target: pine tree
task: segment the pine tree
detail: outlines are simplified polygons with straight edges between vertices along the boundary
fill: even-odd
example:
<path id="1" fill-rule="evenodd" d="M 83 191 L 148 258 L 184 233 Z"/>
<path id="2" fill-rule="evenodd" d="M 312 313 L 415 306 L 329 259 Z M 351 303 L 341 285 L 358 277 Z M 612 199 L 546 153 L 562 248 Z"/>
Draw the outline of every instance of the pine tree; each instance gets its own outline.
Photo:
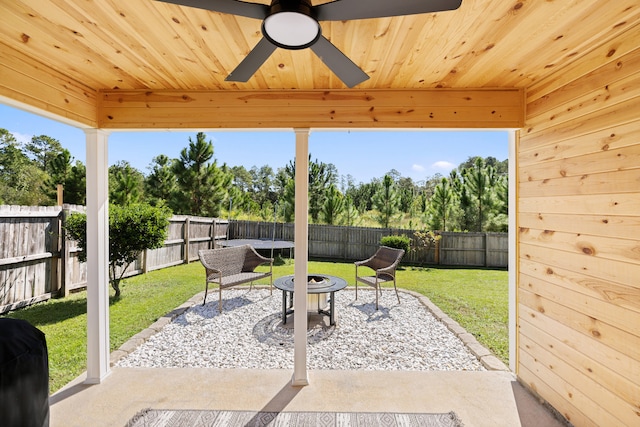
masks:
<path id="1" fill-rule="evenodd" d="M 144 177 L 142 173 L 132 166 L 126 161 L 121 161 L 109 167 L 109 194 L 110 202 L 122 206 L 126 206 L 130 204 L 140 202 L 142 198 L 144 185 Z"/>
<path id="2" fill-rule="evenodd" d="M 493 199 L 492 188 L 496 181 L 495 169 L 491 166 L 487 166 L 482 158 L 477 157 L 472 167 L 464 169 L 463 174 L 465 186 L 477 210 L 477 231 L 482 232 L 485 218 L 488 210 L 490 209 L 493 203 Z"/>
<path id="3" fill-rule="evenodd" d="M 455 194 L 449 180 L 446 178 L 442 178 L 441 182 L 435 187 L 434 193 L 431 199 L 429 207 L 429 211 L 431 219 L 430 223 L 430 227 L 435 230 L 447 231 L 447 225 L 450 224 L 453 213 L 455 200 Z"/>
<path id="4" fill-rule="evenodd" d="M 49 175 L 42 184 L 41 187 L 42 192 L 48 197 L 51 202 L 57 202 L 57 186 L 62 184 L 63 190 L 63 199 L 65 198 L 64 189 L 71 175 L 71 171 L 72 167 L 71 162 L 71 155 L 69 151 L 65 149 L 52 159 L 50 161 L 49 166 Z"/>
<path id="5" fill-rule="evenodd" d="M 51 203 L 57 202 L 57 185 L 61 184 L 63 188 L 63 202 L 71 204 L 84 205 L 86 198 L 86 168 L 82 162 L 78 161 L 72 164 L 73 159 L 68 150 L 65 149 L 55 157 L 50 160 L 48 168 L 50 172 L 41 186 L 41 191 L 47 196 Z"/>
<path id="6" fill-rule="evenodd" d="M 64 151 L 63 147 L 59 141 L 46 135 L 42 135 L 38 136 L 33 136 L 30 142 L 25 145 L 25 149 L 28 155 L 32 158 L 36 166 L 47 173 L 51 173 L 51 162 L 60 154 Z"/>
<path id="7" fill-rule="evenodd" d="M 151 173 L 145 178 L 145 191 L 147 196 L 153 205 L 160 205 L 171 199 L 177 188 L 176 178 L 172 169 L 172 161 L 165 155 L 159 155 L 152 160 Z"/>
<path id="8" fill-rule="evenodd" d="M 290 178 L 285 185 L 283 197 L 283 216 L 284 222 L 293 222 L 295 214 L 295 183 L 294 179 Z"/>
<path id="9" fill-rule="evenodd" d="M 373 204 L 378 213 L 377 220 L 382 227 L 388 228 L 392 218 L 398 212 L 399 198 L 394 182 L 390 175 L 385 175 L 382 181 L 382 184 L 378 191 L 374 194 L 373 200 Z"/>
<path id="10" fill-rule="evenodd" d="M 173 164 L 173 170 L 177 180 L 178 189 L 171 201 L 170 206 L 175 213 L 218 217 L 222 209 L 222 204 L 227 195 L 227 189 L 231 184 L 233 176 L 226 166 L 218 167 L 215 158 L 212 163 L 214 151 L 212 141 L 206 141 L 205 133 L 199 132 L 196 136 L 195 142 L 189 137 L 189 147 L 183 149 L 179 158 Z"/>
<path id="11" fill-rule="evenodd" d="M 338 219 L 344 208 L 344 197 L 333 183 L 332 183 L 326 191 L 325 198 L 321 211 L 321 215 L 322 219 L 326 224 L 333 225 L 337 223 Z"/>

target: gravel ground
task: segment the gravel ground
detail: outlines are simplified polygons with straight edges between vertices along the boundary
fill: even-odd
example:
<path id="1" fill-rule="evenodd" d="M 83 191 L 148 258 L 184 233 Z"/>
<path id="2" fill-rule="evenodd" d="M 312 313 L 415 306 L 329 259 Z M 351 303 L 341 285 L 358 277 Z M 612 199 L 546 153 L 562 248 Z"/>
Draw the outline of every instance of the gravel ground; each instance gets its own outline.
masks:
<path id="1" fill-rule="evenodd" d="M 317 316 L 312 316 L 308 333 L 307 362 L 308 369 L 372 370 L 432 370 L 449 371 L 454 370 L 481 371 L 485 369 L 463 343 L 426 309 L 416 297 L 400 291 L 401 305 L 397 301 L 394 291 L 384 290 L 380 300 L 380 310 L 375 311 L 375 295 L 372 288 L 364 288 L 356 301 L 354 290 L 347 289 L 336 293 L 336 325 L 329 327 L 327 321 L 317 321 Z M 281 319 L 281 293 L 276 289 L 271 297 L 267 289 L 223 290 L 223 314 L 218 313 L 218 300 L 214 294 L 205 306 L 194 305 L 127 356 L 117 362 L 118 367 L 181 367 L 293 369 L 293 321 L 283 325 Z"/>

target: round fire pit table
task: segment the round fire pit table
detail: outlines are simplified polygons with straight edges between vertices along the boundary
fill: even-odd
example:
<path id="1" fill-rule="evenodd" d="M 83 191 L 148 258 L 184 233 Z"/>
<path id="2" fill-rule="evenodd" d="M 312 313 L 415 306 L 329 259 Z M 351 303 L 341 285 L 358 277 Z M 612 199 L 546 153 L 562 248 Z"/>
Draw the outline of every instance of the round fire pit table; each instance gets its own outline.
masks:
<path id="1" fill-rule="evenodd" d="M 318 314 L 329 315 L 330 325 L 335 325 L 335 300 L 334 296 L 335 292 L 344 289 L 347 285 L 347 281 L 339 277 L 322 274 L 308 274 L 307 293 L 309 297 L 314 296 L 318 306 L 317 310 Z M 274 286 L 282 291 L 283 298 L 282 307 L 282 318 L 283 324 L 286 324 L 287 316 L 293 312 L 294 275 L 289 275 L 278 278 L 273 282 Z M 329 299 L 329 311 L 325 310 L 327 295 Z"/>

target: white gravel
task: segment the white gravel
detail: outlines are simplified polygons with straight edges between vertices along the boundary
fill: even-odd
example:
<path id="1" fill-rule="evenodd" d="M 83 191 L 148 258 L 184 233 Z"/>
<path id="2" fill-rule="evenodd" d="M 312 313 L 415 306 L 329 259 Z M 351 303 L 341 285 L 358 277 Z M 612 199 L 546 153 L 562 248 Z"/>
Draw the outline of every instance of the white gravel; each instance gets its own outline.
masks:
<path id="1" fill-rule="evenodd" d="M 380 300 L 380 310 L 375 311 L 375 296 L 373 288 L 364 288 L 356 301 L 354 290 L 348 289 L 336 293 L 336 326 L 329 327 L 327 322 L 309 321 L 307 356 L 309 369 L 449 371 L 453 370 L 482 371 L 484 367 L 462 342 L 426 309 L 416 297 L 400 291 L 401 305 L 397 301 L 394 291 L 384 290 Z M 179 367 L 293 369 L 293 334 L 292 321 L 282 324 L 281 317 L 282 293 L 275 289 L 271 297 L 267 289 L 223 290 L 223 314 L 219 313 L 216 292 L 209 296 L 207 304 L 193 306 L 127 356 L 117 362 L 118 367 Z"/>

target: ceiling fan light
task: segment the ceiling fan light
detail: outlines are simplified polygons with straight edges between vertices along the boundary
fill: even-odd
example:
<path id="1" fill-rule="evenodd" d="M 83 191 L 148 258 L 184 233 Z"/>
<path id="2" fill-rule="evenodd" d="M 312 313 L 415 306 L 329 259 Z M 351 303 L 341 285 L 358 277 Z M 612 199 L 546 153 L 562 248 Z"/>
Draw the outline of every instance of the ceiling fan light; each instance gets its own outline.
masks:
<path id="1" fill-rule="evenodd" d="M 269 16 L 263 21 L 262 30 L 265 37 L 271 42 L 277 46 L 287 49 L 303 49 L 308 47 L 317 41 L 321 33 L 321 29 L 319 23 L 311 17 L 305 14 L 293 11 L 282 11 Z"/>

